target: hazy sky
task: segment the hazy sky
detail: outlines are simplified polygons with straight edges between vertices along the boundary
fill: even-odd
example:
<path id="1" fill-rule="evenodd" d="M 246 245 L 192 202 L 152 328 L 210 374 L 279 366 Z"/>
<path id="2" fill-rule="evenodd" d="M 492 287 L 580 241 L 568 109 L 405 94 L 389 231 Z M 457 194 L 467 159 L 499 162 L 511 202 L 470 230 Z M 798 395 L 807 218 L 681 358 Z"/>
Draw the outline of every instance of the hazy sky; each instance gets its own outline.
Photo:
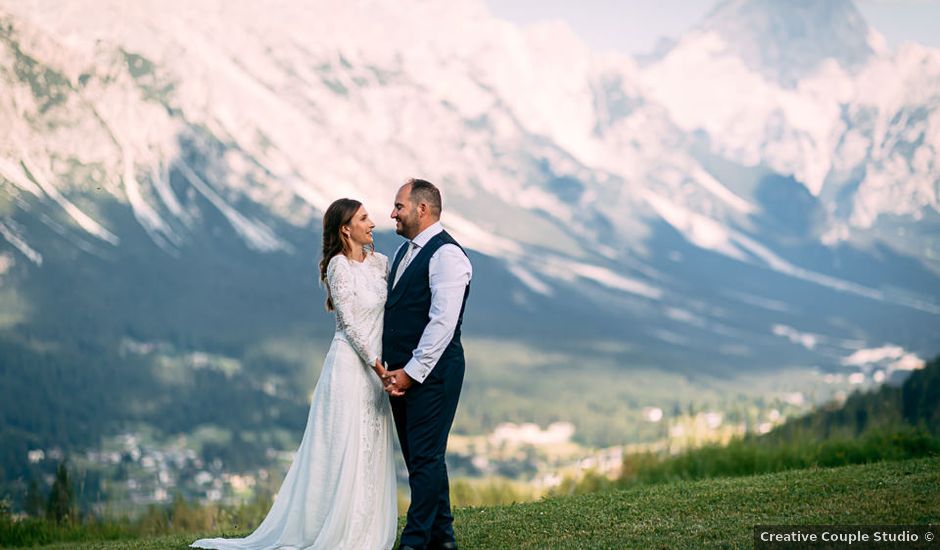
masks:
<path id="1" fill-rule="evenodd" d="M 612 49 L 632 54 L 647 53 L 652 50 L 659 36 L 677 37 L 698 22 L 717 4 L 717 0 L 665 0 L 658 2 L 638 0 L 486 0 L 492 12 L 498 16 L 520 24 L 527 24 L 547 19 L 562 19 L 592 48 L 600 50 Z M 856 0 L 856 4 L 870 24 L 883 34 L 892 48 L 906 41 L 912 41 L 940 48 L 940 0 Z"/>

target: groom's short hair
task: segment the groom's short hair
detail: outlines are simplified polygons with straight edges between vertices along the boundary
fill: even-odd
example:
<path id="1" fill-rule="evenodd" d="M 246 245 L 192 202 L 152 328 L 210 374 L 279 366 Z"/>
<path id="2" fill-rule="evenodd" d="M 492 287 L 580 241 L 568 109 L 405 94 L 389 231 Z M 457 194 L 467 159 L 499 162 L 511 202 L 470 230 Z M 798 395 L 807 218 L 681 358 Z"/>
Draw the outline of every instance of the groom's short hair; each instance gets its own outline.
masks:
<path id="1" fill-rule="evenodd" d="M 422 179 L 411 178 L 405 183 L 411 185 L 410 196 L 411 201 L 416 204 L 422 202 L 427 203 L 433 216 L 440 217 L 442 209 L 442 202 L 440 190 L 434 184 Z"/>

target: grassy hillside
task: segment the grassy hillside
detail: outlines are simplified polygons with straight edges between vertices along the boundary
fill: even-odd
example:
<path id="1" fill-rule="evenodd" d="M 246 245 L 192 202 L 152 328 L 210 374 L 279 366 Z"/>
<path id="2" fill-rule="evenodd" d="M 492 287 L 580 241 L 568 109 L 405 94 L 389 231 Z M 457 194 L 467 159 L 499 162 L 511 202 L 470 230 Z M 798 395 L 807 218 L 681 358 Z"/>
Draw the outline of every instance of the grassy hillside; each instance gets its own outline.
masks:
<path id="1" fill-rule="evenodd" d="M 589 475 L 580 481 L 568 480 L 555 491 L 560 494 L 593 492 L 608 487 L 626 487 L 634 484 L 758 474 L 813 467 L 827 467 L 936 456 L 940 454 L 940 357 L 928 363 L 923 369 L 913 372 L 900 387 L 884 385 L 872 391 L 855 393 L 841 405 L 828 405 L 802 417 L 792 419 L 765 435 L 751 435 L 722 444 L 708 445 L 673 456 L 654 453 L 633 454 L 625 457 L 621 478 L 611 482 L 605 476 Z"/>
<path id="2" fill-rule="evenodd" d="M 940 522 L 940 457 L 825 469 L 808 469 L 756 476 L 641 486 L 626 490 L 544 500 L 539 502 L 501 507 L 458 509 L 455 513 L 458 541 L 462 549 L 529 548 L 750 548 L 753 524 L 924 524 Z M 185 548 L 196 536 L 176 535 L 150 539 L 86 543 L 66 543 L 42 547 L 48 549 L 101 549 L 112 550 Z"/>
<path id="3" fill-rule="evenodd" d="M 882 385 L 874 391 L 853 393 L 840 407 L 825 407 L 810 414 L 791 420 L 766 435 L 763 439 L 779 442 L 785 442 L 804 437 L 823 439 L 835 436 L 856 436 L 870 430 L 905 425 L 922 428 L 935 435 L 940 435 L 940 356 L 930 361 L 922 368 L 911 373 L 901 386 Z"/>

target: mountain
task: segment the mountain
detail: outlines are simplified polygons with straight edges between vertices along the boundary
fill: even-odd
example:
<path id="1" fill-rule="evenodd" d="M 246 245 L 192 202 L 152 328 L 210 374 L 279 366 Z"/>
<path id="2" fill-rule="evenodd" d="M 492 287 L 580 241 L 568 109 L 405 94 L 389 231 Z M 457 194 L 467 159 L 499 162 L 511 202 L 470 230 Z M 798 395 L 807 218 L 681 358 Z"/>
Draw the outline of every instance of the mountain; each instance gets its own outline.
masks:
<path id="1" fill-rule="evenodd" d="M 696 29 L 697 33 L 714 34 L 725 44 L 725 51 L 736 57 L 750 69 L 761 74 L 770 81 L 793 88 L 799 81 L 815 72 L 822 63 L 833 62 L 846 71 L 857 71 L 879 53 L 885 53 L 884 41 L 867 23 L 851 0 L 837 0 L 821 3 L 808 0 L 798 0 L 784 4 L 770 0 L 731 0 L 720 3 Z"/>
<path id="2" fill-rule="evenodd" d="M 937 168 L 931 160 L 938 144 L 935 108 L 940 87 L 940 51 L 910 43 L 890 52 L 878 32 L 867 25 L 851 1 L 827 2 L 725 1 L 709 17 L 648 67 L 643 80 L 680 128 L 701 136 L 708 151 L 740 164 L 766 167 L 778 174 L 791 175 L 819 200 L 825 220 L 817 228 L 819 240 L 828 245 L 846 241 L 857 244 L 883 241 L 937 269 L 935 231 L 938 219 Z"/>
<path id="3" fill-rule="evenodd" d="M 445 194 L 445 224 L 470 251 L 476 273 L 465 326 L 472 363 L 457 430 L 485 433 L 500 422 L 575 420 L 579 442 L 600 445 L 649 437 L 631 417 L 644 405 L 679 406 L 689 401 L 805 394 L 821 398 L 854 380 L 872 384 L 920 367 L 937 349 L 940 277 L 937 260 L 940 52 L 913 44 L 888 52 L 850 2 L 727 2 L 660 56 L 641 65 L 627 57 L 594 54 L 559 22 L 519 29 L 490 15 L 482 2 L 282 1 L 264 6 L 240 0 L 28 2 L 0 1 L 0 122 L 0 355 L 4 388 L 4 479 L 25 475 L 30 449 L 92 445 L 104 437 L 145 425 L 163 434 L 191 433 L 201 426 L 221 426 L 246 449 L 290 448 L 333 328 L 316 281 L 320 214 L 335 197 L 360 198 L 380 224 L 379 250 L 391 255 L 398 243 L 385 212 L 400 182 L 417 175 L 440 184 Z M 560 410 L 556 396 L 573 390 L 592 398 L 568 400 Z"/>

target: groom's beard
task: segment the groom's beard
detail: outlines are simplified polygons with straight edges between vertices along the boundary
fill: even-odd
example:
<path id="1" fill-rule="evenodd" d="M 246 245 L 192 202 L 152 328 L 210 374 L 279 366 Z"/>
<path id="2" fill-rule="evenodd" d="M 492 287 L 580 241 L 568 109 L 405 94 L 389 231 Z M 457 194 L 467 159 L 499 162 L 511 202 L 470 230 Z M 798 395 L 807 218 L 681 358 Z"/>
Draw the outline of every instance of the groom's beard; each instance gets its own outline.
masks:
<path id="1" fill-rule="evenodd" d="M 416 216 L 412 219 L 401 217 L 397 218 L 398 224 L 396 227 L 396 233 L 410 240 L 416 236 L 417 234 L 416 230 L 419 224 Z"/>

